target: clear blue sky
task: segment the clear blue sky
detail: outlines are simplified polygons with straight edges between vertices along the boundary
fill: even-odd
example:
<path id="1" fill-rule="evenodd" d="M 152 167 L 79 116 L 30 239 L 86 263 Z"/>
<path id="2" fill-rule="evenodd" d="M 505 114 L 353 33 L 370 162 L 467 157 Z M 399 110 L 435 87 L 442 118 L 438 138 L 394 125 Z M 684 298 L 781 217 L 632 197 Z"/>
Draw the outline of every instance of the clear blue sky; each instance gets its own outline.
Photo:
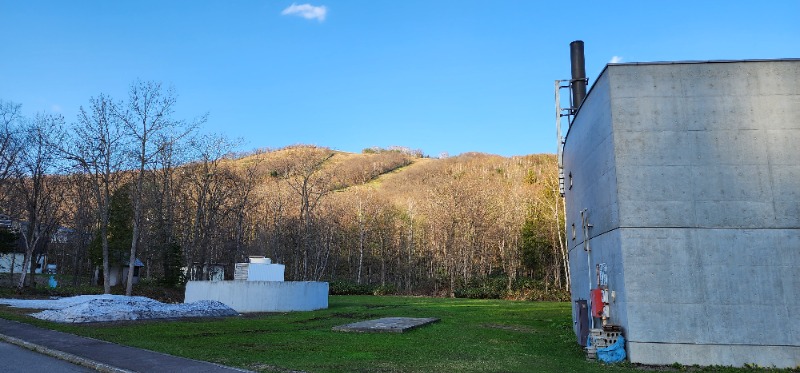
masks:
<path id="1" fill-rule="evenodd" d="M 207 112 L 211 115 L 202 130 L 246 139 L 241 150 L 309 143 L 355 153 L 372 146 L 405 146 L 435 157 L 444 152 L 454 155 L 471 151 L 508 155 L 555 152 L 553 80 L 569 78 L 569 41 L 585 40 L 588 75 L 592 81 L 612 58 L 627 62 L 687 60 L 800 58 L 800 1 L 534 1 L 403 0 L 225 1 L 88 1 L 0 1 L 0 98 L 22 104 L 26 116 L 39 112 L 60 112 L 72 122 L 79 107 L 101 92 L 123 100 L 131 83 L 137 79 L 162 81 L 178 92 L 178 117 L 190 119 Z"/>

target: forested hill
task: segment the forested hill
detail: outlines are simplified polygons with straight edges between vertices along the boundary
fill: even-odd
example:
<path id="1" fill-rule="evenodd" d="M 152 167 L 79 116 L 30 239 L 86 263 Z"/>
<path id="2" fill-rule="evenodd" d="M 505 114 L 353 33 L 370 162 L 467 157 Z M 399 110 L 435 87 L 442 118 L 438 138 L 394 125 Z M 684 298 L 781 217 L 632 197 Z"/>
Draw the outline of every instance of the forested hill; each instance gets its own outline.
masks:
<path id="1" fill-rule="evenodd" d="M 225 278 L 232 279 L 234 263 L 245 262 L 250 255 L 264 255 L 286 266 L 286 280 L 329 280 L 333 292 L 369 292 L 484 297 L 550 298 L 568 288 L 566 249 L 563 240 L 563 205 L 557 193 L 557 168 L 555 155 L 544 154 L 510 157 L 473 153 L 435 160 L 404 149 L 368 149 L 358 155 L 316 146 L 296 146 L 232 156 L 221 146 L 198 146 L 192 162 L 180 163 L 166 147 L 142 173 L 119 172 L 108 180 L 111 191 L 108 242 L 110 265 L 129 261 L 135 189 L 141 179 L 141 217 L 137 256 L 145 265 L 141 276 L 169 284 L 179 284 L 185 279 L 205 280 L 223 268 Z M 69 245 L 49 245 L 49 261 L 58 264 L 59 272 L 88 279 L 101 264 L 97 178 L 86 172 L 56 177 L 67 182 L 47 182 L 54 206 L 45 217 L 61 226 L 71 228 L 77 238 Z M 24 201 L 11 195 L 8 201 Z"/>
<path id="2" fill-rule="evenodd" d="M 555 155 L 547 154 L 507 157 L 477 153 L 468 153 L 444 159 L 425 158 L 418 153 L 401 150 L 369 149 L 360 154 L 340 152 L 323 147 L 295 146 L 277 150 L 262 152 L 222 163 L 247 181 L 239 184 L 253 186 L 244 213 L 240 250 L 217 250 L 212 248 L 230 246 L 231 234 L 220 235 L 223 242 L 203 248 L 189 243 L 184 246 L 198 248 L 187 257 L 190 261 L 210 263 L 240 261 L 246 255 L 265 255 L 287 266 L 287 278 L 338 281 L 374 285 L 391 292 L 453 294 L 460 290 L 484 286 L 489 281 L 501 281 L 504 288 L 525 288 L 514 282 L 523 279 L 547 288 L 565 288 L 567 282 L 563 238 L 563 207 L 557 197 L 557 169 Z M 236 223 L 220 213 L 219 229 L 233 233 L 236 227 L 222 229 L 222 225 Z"/>

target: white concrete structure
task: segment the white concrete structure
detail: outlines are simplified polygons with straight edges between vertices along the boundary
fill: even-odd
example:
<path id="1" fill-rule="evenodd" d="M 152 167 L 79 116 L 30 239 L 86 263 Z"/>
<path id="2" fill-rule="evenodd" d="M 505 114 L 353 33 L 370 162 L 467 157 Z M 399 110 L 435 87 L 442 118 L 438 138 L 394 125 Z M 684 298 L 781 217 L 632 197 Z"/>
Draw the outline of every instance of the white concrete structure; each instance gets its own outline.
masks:
<path id="1" fill-rule="evenodd" d="M 273 264 L 270 259 L 262 256 L 250 256 L 247 263 L 237 263 L 235 267 L 234 281 L 189 281 L 186 286 L 185 301 L 187 303 L 199 300 L 214 300 L 222 302 L 238 312 L 273 312 L 308 311 L 327 308 L 329 285 L 325 282 L 284 282 L 285 265 Z"/>
<path id="2" fill-rule="evenodd" d="M 235 267 L 234 280 L 258 281 L 284 281 L 285 266 L 281 264 L 272 264 L 271 259 L 260 256 L 249 257 L 249 263 L 237 263 Z"/>
<path id="3" fill-rule="evenodd" d="M 596 265 L 605 263 L 604 279 L 610 292 L 608 322 L 623 326 L 630 361 L 644 364 L 757 365 L 784 367 L 800 367 L 800 142 L 800 60 L 609 64 L 600 75 L 576 115 L 567 135 L 563 153 L 568 237 L 573 300 L 588 299 L 590 289 L 599 286 Z"/>
<path id="4" fill-rule="evenodd" d="M 329 288 L 327 282 L 271 281 L 189 281 L 186 286 L 185 303 L 203 300 L 214 300 L 222 302 L 240 313 L 254 312 L 272 312 L 309 311 L 328 308 L 328 294 Z"/>

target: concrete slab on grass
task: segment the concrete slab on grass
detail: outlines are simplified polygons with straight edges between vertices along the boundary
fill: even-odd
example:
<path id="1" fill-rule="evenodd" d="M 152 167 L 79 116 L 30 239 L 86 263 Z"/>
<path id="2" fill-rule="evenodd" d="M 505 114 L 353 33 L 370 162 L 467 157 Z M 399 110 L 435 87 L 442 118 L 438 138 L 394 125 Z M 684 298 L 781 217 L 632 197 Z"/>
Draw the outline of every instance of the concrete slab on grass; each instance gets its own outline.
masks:
<path id="1" fill-rule="evenodd" d="M 336 331 L 351 332 L 367 332 L 390 333 L 402 333 L 409 330 L 439 321 L 439 318 L 420 318 L 398 317 L 389 317 L 378 319 L 365 321 L 332 327 L 332 330 Z"/>

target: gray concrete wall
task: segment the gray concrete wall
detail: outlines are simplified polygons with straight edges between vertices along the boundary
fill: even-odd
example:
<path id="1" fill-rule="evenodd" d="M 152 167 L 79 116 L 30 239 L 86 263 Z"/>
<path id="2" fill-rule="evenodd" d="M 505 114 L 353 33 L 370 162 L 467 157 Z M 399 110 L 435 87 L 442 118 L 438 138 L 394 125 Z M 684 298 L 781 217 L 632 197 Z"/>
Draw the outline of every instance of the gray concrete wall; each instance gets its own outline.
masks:
<path id="1" fill-rule="evenodd" d="M 565 196 L 568 202 L 566 214 L 570 225 L 567 232 L 570 251 L 583 243 L 583 237 L 581 231 L 581 210 L 590 206 L 589 219 L 594 226 L 591 233 L 592 236 L 613 230 L 619 226 L 619 214 L 617 200 L 616 166 L 612 128 L 612 115 L 610 103 L 610 90 L 609 81 L 605 76 L 601 76 L 592 88 L 589 98 L 584 102 L 581 112 L 592 112 L 591 116 L 578 116 L 569 130 L 563 154 L 565 181 Z M 576 239 L 572 239 L 571 228 L 575 223 Z"/>
<path id="2" fill-rule="evenodd" d="M 329 287 L 328 282 L 290 281 L 189 281 L 186 286 L 185 297 L 185 303 L 203 300 L 215 300 L 223 303 L 240 313 L 255 312 L 274 312 L 307 311 L 327 308 Z"/>
<path id="3" fill-rule="evenodd" d="M 713 63 L 609 66 L 606 72 L 613 85 L 611 97 L 615 151 L 621 214 L 620 227 L 772 228 L 800 228 L 800 153 L 795 146 L 800 142 L 800 61 L 784 62 Z"/>
<path id="4" fill-rule="evenodd" d="M 590 288 L 598 287 L 594 267 L 600 263 L 607 263 L 609 270 L 609 284 L 616 290 L 624 288 L 622 269 L 622 259 L 619 254 L 621 246 L 619 239 L 619 212 L 617 200 L 617 182 L 610 99 L 609 79 L 602 75 L 592 88 L 591 98 L 585 101 L 581 110 L 593 113 L 592 116 L 578 116 L 570 129 L 564 152 L 565 178 L 565 195 L 567 199 L 567 239 L 572 276 L 571 289 L 573 296 L 573 315 L 577 314 L 575 300 L 588 298 Z M 616 302 L 610 305 L 611 322 L 622 324 L 625 314 L 622 299 L 618 297 Z M 586 220 L 593 226 L 585 233 L 590 239 L 589 247 L 591 254 L 586 251 L 581 213 L 585 209 Z M 578 334 L 578 326 L 575 322 L 575 333 Z M 616 292 L 623 297 L 625 292 Z"/>
<path id="5" fill-rule="evenodd" d="M 615 206 L 609 207 L 609 198 L 593 189 L 599 184 L 575 178 L 573 187 L 580 195 L 567 193 L 568 224 L 580 223 L 576 210 L 587 208 L 592 216 L 609 220 L 595 225 L 617 230 L 615 240 L 599 239 L 603 232 L 591 241 L 595 263 L 608 257 L 609 271 L 620 271 L 621 286 L 610 281 L 610 287 L 618 289 L 615 307 L 612 305 L 612 321 L 625 327 L 631 361 L 664 365 L 673 363 L 739 365 L 746 363 L 792 367 L 800 365 L 800 61 L 736 62 L 736 63 L 675 63 L 675 64 L 609 65 L 586 99 L 567 137 L 565 149 L 565 175 L 597 163 L 589 155 L 592 147 L 605 153 L 608 140 L 613 145 L 614 186 L 601 183 L 604 191 L 616 190 Z M 574 282 L 586 277 L 585 256 L 581 263 L 570 263 Z M 573 286 L 573 298 L 586 297 L 587 289 Z M 600 117 L 601 129 L 582 128 L 597 123 Z M 616 216 L 590 212 L 617 211 Z M 610 117 L 611 133 L 605 128 Z M 599 134 L 601 141 L 587 136 Z"/>
<path id="6" fill-rule="evenodd" d="M 573 317 L 577 316 L 576 300 L 589 298 L 590 280 L 592 289 L 598 286 L 595 274 L 595 266 L 600 263 L 605 263 L 608 267 L 608 289 L 614 291 L 615 296 L 613 301 L 609 303 L 610 311 L 609 324 L 624 325 L 628 324 L 626 291 L 626 287 L 622 253 L 620 249 L 622 245 L 620 234 L 622 230 L 616 229 L 594 237 L 590 240 L 591 258 L 589 263 L 587 252 L 583 250 L 582 245 L 574 248 L 569 252 L 570 268 L 572 275 L 571 291 L 573 300 Z M 578 326 L 577 321 L 574 325 L 574 331 L 578 336 Z M 600 319 L 595 327 L 599 327 Z M 592 268 L 588 272 L 587 268 Z"/>

